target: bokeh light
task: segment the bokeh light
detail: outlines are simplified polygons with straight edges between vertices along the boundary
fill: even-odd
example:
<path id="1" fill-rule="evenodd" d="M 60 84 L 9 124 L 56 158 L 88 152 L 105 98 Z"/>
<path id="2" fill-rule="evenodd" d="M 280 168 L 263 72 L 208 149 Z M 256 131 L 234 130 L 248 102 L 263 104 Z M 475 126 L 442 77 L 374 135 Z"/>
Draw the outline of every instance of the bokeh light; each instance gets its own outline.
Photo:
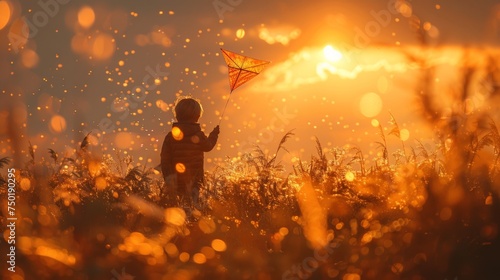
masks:
<path id="1" fill-rule="evenodd" d="M 94 23 L 95 19 L 95 13 L 93 9 L 91 7 L 87 6 L 83 6 L 78 12 L 78 22 L 80 25 L 82 27 L 86 29 L 91 27 Z"/>
<path id="2" fill-rule="evenodd" d="M 219 239 L 214 239 L 213 241 L 212 239 L 211 245 L 214 250 L 218 252 L 221 252 L 226 251 L 227 247 L 226 243 L 223 240 Z"/>
<path id="3" fill-rule="evenodd" d="M 236 36 L 238 39 L 242 39 L 245 35 L 245 30 L 241 28 L 236 31 Z"/>
<path id="4" fill-rule="evenodd" d="M 114 53 L 116 48 L 114 39 L 111 35 L 107 34 L 98 34 L 95 38 L 92 43 L 92 50 L 91 52 L 93 57 L 100 60 L 105 60 L 111 58 Z"/>
<path id="5" fill-rule="evenodd" d="M 174 208 L 176 207 L 172 208 L 169 208 L 165 209 L 165 218 L 168 223 L 177 226 L 181 226 L 185 223 L 186 219 L 186 214 L 184 210 L 180 208 Z"/>
<path id="6" fill-rule="evenodd" d="M 24 67 L 28 68 L 32 68 L 37 66 L 39 61 L 39 57 L 37 53 L 33 50 L 29 49 L 25 49 L 20 53 L 21 57 L 21 61 Z"/>
<path id="7" fill-rule="evenodd" d="M 184 134 L 180 128 L 175 126 L 175 127 L 172 128 L 171 133 L 172 131 L 172 136 L 175 140 L 180 141 L 184 138 Z"/>
<path id="8" fill-rule="evenodd" d="M 377 116 L 381 112 L 383 105 L 383 104 L 382 100 L 378 94 L 374 93 L 371 92 L 364 95 L 362 97 L 360 101 L 359 106 L 361 112 L 365 117 L 370 118 Z"/>
<path id="9" fill-rule="evenodd" d="M 175 169 L 178 173 L 182 173 L 186 172 L 186 168 L 184 164 L 182 163 L 176 163 L 175 165 Z"/>
<path id="10" fill-rule="evenodd" d="M 60 133 L 65 131 L 66 129 L 66 120 L 63 116 L 59 115 L 55 115 L 51 118 L 50 123 L 50 130 L 56 133 Z"/>
<path id="11" fill-rule="evenodd" d="M 122 149 L 126 149 L 130 147 L 133 143 L 133 138 L 131 133 L 125 132 L 120 132 L 116 134 L 114 142 L 117 148 Z"/>
<path id="12" fill-rule="evenodd" d="M 12 11 L 11 11 L 10 7 L 9 2 L 5 1 L 0 1 L 0 30 L 4 28 L 8 23 L 10 19 Z"/>

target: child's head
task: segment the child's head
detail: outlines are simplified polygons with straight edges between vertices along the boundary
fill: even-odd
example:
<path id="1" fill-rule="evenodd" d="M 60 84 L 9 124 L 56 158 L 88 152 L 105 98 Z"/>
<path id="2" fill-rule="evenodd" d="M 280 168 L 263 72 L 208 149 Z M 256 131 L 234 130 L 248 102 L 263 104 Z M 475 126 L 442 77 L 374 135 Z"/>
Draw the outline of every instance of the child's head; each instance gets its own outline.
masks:
<path id="1" fill-rule="evenodd" d="M 174 116 L 178 122 L 197 122 L 203 113 L 203 109 L 199 101 L 190 97 L 182 96 L 177 99 L 174 108 Z"/>

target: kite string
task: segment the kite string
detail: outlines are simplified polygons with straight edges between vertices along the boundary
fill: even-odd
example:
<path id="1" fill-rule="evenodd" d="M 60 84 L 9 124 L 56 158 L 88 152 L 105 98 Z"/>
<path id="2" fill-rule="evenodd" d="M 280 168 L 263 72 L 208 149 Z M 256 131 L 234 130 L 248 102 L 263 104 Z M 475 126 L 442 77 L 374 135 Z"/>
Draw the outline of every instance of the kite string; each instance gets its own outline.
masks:
<path id="1" fill-rule="evenodd" d="M 227 100 L 224 108 L 220 117 L 219 122 L 219 126 L 222 120 L 227 107 L 231 96 L 231 94 L 230 94 Z"/>

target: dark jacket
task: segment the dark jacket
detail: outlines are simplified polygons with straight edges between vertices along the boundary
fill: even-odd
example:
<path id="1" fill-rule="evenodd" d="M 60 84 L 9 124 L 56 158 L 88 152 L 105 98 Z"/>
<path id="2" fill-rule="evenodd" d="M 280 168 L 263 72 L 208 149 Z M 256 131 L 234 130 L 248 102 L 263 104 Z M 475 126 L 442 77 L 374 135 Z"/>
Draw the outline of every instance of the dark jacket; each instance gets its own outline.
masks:
<path id="1" fill-rule="evenodd" d="M 216 144 L 218 137 L 218 129 L 213 130 L 208 137 L 202 132 L 199 123 L 184 123 L 181 122 L 172 124 L 172 130 L 166 136 L 162 146 L 161 155 L 161 167 L 164 178 L 175 176 L 177 186 L 171 186 L 176 188 L 180 191 L 191 189 L 191 186 L 199 187 L 204 178 L 204 153 L 212 150 Z"/>

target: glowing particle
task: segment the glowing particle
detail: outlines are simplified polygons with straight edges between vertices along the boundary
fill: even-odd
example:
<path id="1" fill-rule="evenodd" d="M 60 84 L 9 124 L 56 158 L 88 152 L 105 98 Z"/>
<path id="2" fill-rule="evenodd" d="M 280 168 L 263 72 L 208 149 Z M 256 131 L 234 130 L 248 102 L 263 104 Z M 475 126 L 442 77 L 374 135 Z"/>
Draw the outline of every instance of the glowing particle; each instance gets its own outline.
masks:
<path id="1" fill-rule="evenodd" d="M 175 168 L 178 173 L 184 173 L 186 170 L 186 168 L 184 164 L 182 163 L 176 163 Z"/>
<path id="2" fill-rule="evenodd" d="M 30 189 L 31 187 L 31 180 L 30 182 L 29 178 L 22 178 L 20 182 L 20 186 L 23 191 L 26 191 Z"/>
<path id="3" fill-rule="evenodd" d="M 381 111 L 383 106 L 382 100 L 378 94 L 374 93 L 366 93 L 361 99 L 359 105 L 361 113 L 366 117 L 370 118 L 373 117 L 377 116 Z"/>
<path id="4" fill-rule="evenodd" d="M 189 261 L 190 257 L 189 253 L 185 252 L 183 252 L 179 255 L 179 259 L 181 262 L 185 262 Z"/>
<path id="5" fill-rule="evenodd" d="M 349 171 L 347 173 L 346 171 L 345 178 L 346 180 L 350 182 L 354 181 L 355 177 L 355 174 L 353 172 Z"/>
<path id="6" fill-rule="evenodd" d="M 100 34 L 93 40 L 92 47 L 92 52 L 91 52 L 94 58 L 102 60 L 109 59 L 114 53 L 116 48 L 114 39 L 111 35 L 105 34 Z"/>
<path id="7" fill-rule="evenodd" d="M 198 222 L 198 226 L 203 233 L 208 234 L 212 233 L 216 230 L 216 226 L 214 220 L 206 217 L 202 217 Z"/>
<path id="8" fill-rule="evenodd" d="M 0 30 L 4 28 L 8 23 L 10 19 L 11 15 L 11 11 L 9 3 L 6 1 L 0 1 Z"/>
<path id="9" fill-rule="evenodd" d="M 213 248 L 206 246 L 205 246 L 201 248 L 200 252 L 204 255 L 205 255 L 206 259 L 212 259 L 216 256 L 215 254 L 215 250 L 213 250 Z"/>
<path id="10" fill-rule="evenodd" d="M 60 133 L 66 130 L 66 122 L 65 118 L 59 115 L 54 115 L 51 119 L 50 124 L 50 130 L 56 133 Z"/>
<path id="11" fill-rule="evenodd" d="M 115 138 L 114 142 L 117 148 L 121 149 L 125 149 L 129 148 L 132 144 L 133 142 L 133 138 L 131 134 L 127 132 L 119 132 L 115 137 Z"/>
<path id="12" fill-rule="evenodd" d="M 211 244 L 212 248 L 216 251 L 221 252 L 225 251 L 227 248 L 226 244 L 223 240 L 219 239 L 214 239 Z"/>
<path id="13" fill-rule="evenodd" d="M 409 139 L 410 135 L 410 133 L 408 129 L 401 129 L 400 132 L 400 139 L 403 141 L 407 141 Z"/>
<path id="14" fill-rule="evenodd" d="M 240 30 L 239 28 L 236 32 L 236 36 L 238 39 L 242 39 L 245 35 L 245 30 L 240 28 Z"/>
<path id="15" fill-rule="evenodd" d="M 77 16 L 78 20 L 78 23 L 84 28 L 88 28 L 92 26 L 95 20 L 95 14 L 92 8 L 88 6 L 83 6 L 79 11 Z"/>
<path id="16" fill-rule="evenodd" d="M 167 223 L 177 226 L 181 226 L 185 223 L 186 219 L 186 214 L 184 210 L 180 208 L 170 207 L 172 208 L 169 208 L 165 209 L 165 219 Z"/>
<path id="17" fill-rule="evenodd" d="M 176 140 L 179 141 L 183 139 L 184 138 L 184 134 L 183 133 L 179 127 L 173 127 L 171 133 L 172 133 L 172 137 Z"/>
<path id="18" fill-rule="evenodd" d="M 167 243 L 164 247 L 166 253 L 171 257 L 176 257 L 179 253 L 179 252 L 176 245 L 172 243 Z"/>
<path id="19" fill-rule="evenodd" d="M 95 188 L 100 191 L 101 191 L 107 188 L 107 182 L 105 178 L 101 177 L 97 177 L 95 180 Z"/>
<path id="20" fill-rule="evenodd" d="M 200 253 L 195 253 L 197 254 L 194 254 L 193 258 L 193 262 L 197 263 L 198 264 L 204 264 L 206 261 L 206 256 L 204 254 Z"/>
<path id="21" fill-rule="evenodd" d="M 285 236 L 289 234 L 289 232 L 288 228 L 284 227 L 282 227 L 279 229 L 279 233 L 283 236 Z"/>
<path id="22" fill-rule="evenodd" d="M 24 49 L 21 53 L 21 61 L 24 67 L 28 68 L 32 68 L 36 66 L 38 63 L 39 62 L 39 58 L 38 54 L 34 51 L 30 49 Z"/>

